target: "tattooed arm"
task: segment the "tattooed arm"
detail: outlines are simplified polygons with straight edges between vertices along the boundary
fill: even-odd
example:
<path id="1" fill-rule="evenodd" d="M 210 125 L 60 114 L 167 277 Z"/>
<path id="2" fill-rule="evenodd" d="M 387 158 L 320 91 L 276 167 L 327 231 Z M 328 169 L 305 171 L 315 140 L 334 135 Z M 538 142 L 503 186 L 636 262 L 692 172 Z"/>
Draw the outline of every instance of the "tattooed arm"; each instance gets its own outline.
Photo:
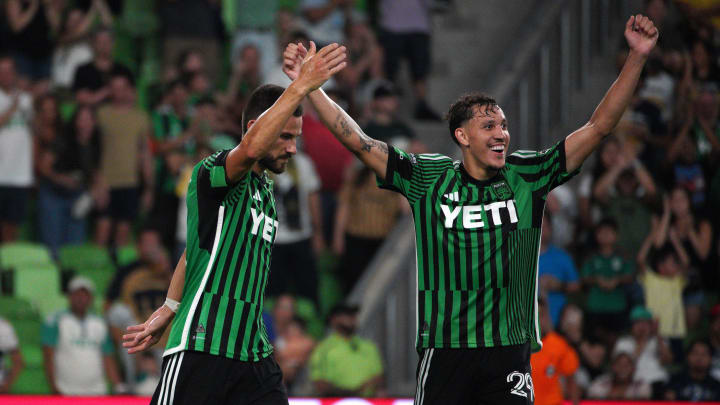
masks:
<path id="1" fill-rule="evenodd" d="M 388 147 L 386 143 L 373 139 L 366 135 L 355 121 L 339 106 L 334 102 L 324 93 L 322 89 L 310 93 L 309 98 L 323 123 L 345 147 L 357 156 L 361 161 L 375 172 L 380 178 L 385 178 L 388 159 Z"/>

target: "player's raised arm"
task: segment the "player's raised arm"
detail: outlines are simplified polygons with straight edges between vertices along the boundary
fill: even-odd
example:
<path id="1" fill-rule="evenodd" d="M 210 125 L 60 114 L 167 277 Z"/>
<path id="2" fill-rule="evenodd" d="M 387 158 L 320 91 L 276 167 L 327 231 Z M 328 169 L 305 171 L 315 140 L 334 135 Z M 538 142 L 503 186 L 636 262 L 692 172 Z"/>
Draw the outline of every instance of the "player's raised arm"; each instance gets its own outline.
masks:
<path id="1" fill-rule="evenodd" d="M 286 124 L 305 96 L 318 88 L 333 75 L 344 68 L 346 55 L 344 47 L 340 47 L 336 44 L 331 44 L 316 52 L 315 46 L 308 51 L 298 72 L 298 77 L 284 92 L 276 102 L 255 121 L 243 138 L 240 144 L 229 153 L 225 163 L 225 170 L 229 181 L 234 182 L 240 179 L 252 168 L 253 164 L 266 155 Z"/>
<path id="2" fill-rule="evenodd" d="M 566 163 L 567 172 L 571 172 L 578 168 L 607 135 L 614 129 L 631 100 L 637 85 L 647 57 L 656 44 L 659 33 L 651 20 L 639 14 L 630 17 L 626 24 L 624 35 L 630 48 L 628 56 L 619 76 L 610 88 L 594 112 L 588 123 L 568 136 L 565 143 Z"/>
<path id="3" fill-rule="evenodd" d="M 346 148 L 352 152 L 366 165 L 370 168 L 381 178 L 385 178 L 388 160 L 388 147 L 386 143 L 371 138 L 365 134 L 357 123 L 339 106 L 326 95 L 321 89 L 309 93 L 310 100 L 323 123 Z M 294 44 L 290 43 L 284 53 L 284 70 L 290 79 L 295 81 L 307 62 L 307 51 L 302 44 Z M 311 42 L 311 52 L 315 44 Z M 340 47 L 343 53 L 345 52 L 345 47 Z"/>

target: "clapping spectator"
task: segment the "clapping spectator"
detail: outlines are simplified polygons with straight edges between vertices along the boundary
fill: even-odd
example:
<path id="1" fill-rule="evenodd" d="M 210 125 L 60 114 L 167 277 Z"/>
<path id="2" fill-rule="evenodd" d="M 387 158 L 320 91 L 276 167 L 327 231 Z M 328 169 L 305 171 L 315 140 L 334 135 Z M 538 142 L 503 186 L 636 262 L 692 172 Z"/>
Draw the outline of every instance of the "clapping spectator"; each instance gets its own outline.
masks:
<path id="1" fill-rule="evenodd" d="M 24 361 L 19 349 L 19 342 L 16 334 L 11 324 L 3 318 L 0 318 L 0 395 L 9 393 L 14 383 L 17 379 L 24 366 Z M 6 370 L 5 363 L 6 358 L 10 358 L 10 368 Z"/>
<path id="2" fill-rule="evenodd" d="M 99 207 L 101 212 L 100 217 L 96 223 L 95 242 L 105 246 L 112 240 L 115 246 L 125 246 L 130 240 L 130 224 L 137 216 L 141 207 L 145 212 L 152 206 L 154 180 L 151 156 L 149 148 L 149 141 L 151 128 L 148 114 L 135 106 L 135 88 L 131 78 L 123 74 L 115 74 L 110 81 L 112 101 L 98 110 L 98 125 L 100 129 L 102 149 L 100 167 L 100 173 L 96 186 L 109 202 L 106 207 Z M 142 172 L 142 184 L 140 177 Z"/>
<path id="3" fill-rule="evenodd" d="M 625 287 L 633 281 L 634 269 L 632 263 L 620 256 L 616 247 L 617 237 L 617 223 L 611 219 L 607 219 L 600 222 L 595 229 L 595 237 L 597 245 L 597 252 L 586 261 L 582 269 L 583 283 L 590 288 L 586 305 L 590 329 L 594 337 L 599 338 L 610 346 L 614 343 L 618 331 L 623 329 L 627 323 L 627 315 L 628 301 Z"/>
<path id="4" fill-rule="evenodd" d="M 33 145 L 31 129 L 31 122 L 33 115 L 33 104 L 31 96 L 19 88 L 15 68 L 15 62 L 8 56 L 0 55 L 0 242 L 9 242 L 17 239 L 19 226 L 24 220 L 31 187 L 34 181 L 33 170 Z"/>
<path id="5" fill-rule="evenodd" d="M 89 312 L 92 305 L 94 286 L 90 280 L 82 277 L 75 277 L 68 285 L 69 310 L 60 311 L 48 317 L 43 327 L 42 336 L 44 365 L 47 379 L 53 393 L 63 395 L 107 395 L 106 377 L 112 383 L 114 392 L 121 393 L 126 390 L 121 382 L 113 353 L 113 347 L 107 325 L 102 318 Z"/>
<path id="6" fill-rule="evenodd" d="M 542 226 L 540 254 L 538 262 L 540 294 L 547 297 L 547 310 L 553 326 L 557 324 L 566 301 L 566 295 L 580 292 L 580 285 L 578 275 L 573 260 L 566 251 L 553 245 L 551 241 L 553 237 L 552 218 L 546 211 Z"/>
<path id="7" fill-rule="evenodd" d="M 310 377 L 312 381 L 317 395 L 323 397 L 362 396 L 366 397 L 380 395 L 383 384 L 383 366 L 379 351 L 374 343 L 356 335 L 358 308 L 341 304 L 332 309 L 328 319 L 331 330 L 330 335 L 319 343 L 312 354 L 310 361 Z"/>
<path id="8" fill-rule="evenodd" d="M 593 381 L 588 391 L 588 397 L 592 399 L 629 400 L 649 399 L 651 396 L 651 388 L 648 383 L 634 379 L 635 369 L 635 365 L 632 358 L 628 353 L 620 352 L 613 356 L 610 372 L 602 375 Z"/>
<path id="9" fill-rule="evenodd" d="M 672 364 L 672 354 L 666 340 L 658 335 L 658 326 L 651 313 L 647 308 L 638 305 L 630 312 L 630 319 L 632 323 L 630 335 L 622 337 L 617 341 L 613 350 L 613 354 L 628 353 L 636 364 L 634 379 L 650 384 L 667 381 L 668 376 L 664 366 Z"/>
<path id="10" fill-rule="evenodd" d="M 120 63 L 114 61 L 113 57 L 114 45 L 114 38 L 112 33 L 108 28 L 103 28 L 98 30 L 94 33 L 92 41 L 93 51 L 93 59 L 92 61 L 78 67 L 74 74 L 72 89 L 75 94 L 75 99 L 78 104 L 86 104 L 94 106 L 109 99 L 112 95 L 111 89 L 109 85 L 111 78 L 117 75 L 124 75 L 129 78 L 133 77 L 131 71 L 126 67 Z"/>
<path id="11" fill-rule="evenodd" d="M 687 361 L 685 371 L 677 375 L 673 376 L 665 392 L 664 399 L 671 401 L 710 402 L 720 401 L 720 382 L 712 377 L 709 373 L 711 361 L 711 349 L 709 344 L 701 340 L 693 342 L 689 347 L 687 353 Z"/>

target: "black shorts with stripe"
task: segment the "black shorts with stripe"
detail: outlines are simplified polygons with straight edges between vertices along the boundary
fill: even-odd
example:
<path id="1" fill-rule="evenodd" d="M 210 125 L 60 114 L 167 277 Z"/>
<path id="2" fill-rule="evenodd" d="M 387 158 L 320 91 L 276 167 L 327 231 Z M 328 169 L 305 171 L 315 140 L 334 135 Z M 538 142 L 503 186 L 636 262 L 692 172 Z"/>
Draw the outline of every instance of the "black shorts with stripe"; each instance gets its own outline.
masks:
<path id="1" fill-rule="evenodd" d="M 245 362 L 196 351 L 182 351 L 167 356 L 163 359 L 162 378 L 152 398 L 151 405 L 221 405 L 225 404 L 242 405 L 266 404 L 271 405 L 288 405 L 287 393 L 282 381 L 282 374 L 279 366 L 272 356 L 268 357 L 257 362 Z"/>
<path id="2" fill-rule="evenodd" d="M 417 384 L 414 405 L 488 404 L 531 405 L 535 402 L 530 367 L 530 343 L 521 345 L 468 349 L 424 349 L 421 354 L 417 370 Z"/>

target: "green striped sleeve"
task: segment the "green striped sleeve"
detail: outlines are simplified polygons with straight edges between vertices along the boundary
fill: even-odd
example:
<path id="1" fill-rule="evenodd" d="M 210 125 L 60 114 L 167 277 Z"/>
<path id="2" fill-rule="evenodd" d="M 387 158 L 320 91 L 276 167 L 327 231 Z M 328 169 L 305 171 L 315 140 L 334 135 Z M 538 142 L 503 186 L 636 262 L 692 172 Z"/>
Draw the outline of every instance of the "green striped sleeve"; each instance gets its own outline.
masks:
<path id="1" fill-rule="evenodd" d="M 449 157 L 438 154 L 411 154 L 394 147 L 389 147 L 389 154 L 385 179 L 378 178 L 377 182 L 380 187 L 401 193 L 408 199 L 410 203 L 414 203 L 420 199 L 426 193 L 430 186 L 447 170 L 453 168 L 453 162 Z"/>
<path id="2" fill-rule="evenodd" d="M 580 172 L 580 167 L 573 172 L 567 173 L 566 166 L 565 141 L 564 139 L 552 147 L 542 151 L 517 151 L 510 155 L 506 160 L 507 165 L 511 167 L 525 182 L 530 183 L 533 190 L 539 190 L 546 194 L 556 187 L 566 182 Z"/>

